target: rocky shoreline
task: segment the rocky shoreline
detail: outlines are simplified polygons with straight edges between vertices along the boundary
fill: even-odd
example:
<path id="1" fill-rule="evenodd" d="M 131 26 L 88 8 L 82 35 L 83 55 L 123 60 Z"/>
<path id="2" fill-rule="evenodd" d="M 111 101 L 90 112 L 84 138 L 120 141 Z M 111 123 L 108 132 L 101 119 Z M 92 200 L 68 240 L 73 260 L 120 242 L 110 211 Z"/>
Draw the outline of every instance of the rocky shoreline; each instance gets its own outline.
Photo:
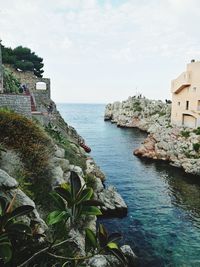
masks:
<path id="1" fill-rule="evenodd" d="M 113 103 L 106 106 L 104 119 L 113 123 L 116 123 L 118 127 L 124 127 L 137 128 L 148 133 L 148 135 L 140 147 L 133 152 L 136 156 L 158 160 L 168 161 L 171 165 L 182 169 L 187 173 L 195 175 L 200 175 L 200 133 L 199 129 L 194 129 L 172 126 L 170 122 L 171 110 L 171 105 L 160 101 L 150 100 L 143 97 L 129 97 L 126 101 Z"/>

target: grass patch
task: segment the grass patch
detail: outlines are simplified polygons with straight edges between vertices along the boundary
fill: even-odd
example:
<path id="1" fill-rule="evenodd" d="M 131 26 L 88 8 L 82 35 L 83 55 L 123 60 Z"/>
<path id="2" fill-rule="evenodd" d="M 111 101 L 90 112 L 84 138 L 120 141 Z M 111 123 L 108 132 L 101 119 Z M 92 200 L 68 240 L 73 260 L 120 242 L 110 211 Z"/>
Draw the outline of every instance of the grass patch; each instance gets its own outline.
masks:
<path id="1" fill-rule="evenodd" d="M 194 143 L 193 146 L 193 150 L 194 148 L 195 152 L 199 152 L 200 147 L 200 143 Z"/>
<path id="2" fill-rule="evenodd" d="M 159 117 L 167 115 L 166 114 L 166 112 L 162 111 L 161 111 L 159 112 L 158 113 Z"/>
<path id="3" fill-rule="evenodd" d="M 135 101 L 133 104 L 133 110 L 136 112 L 141 112 L 142 110 L 141 103 L 139 101 Z"/>
<path id="4" fill-rule="evenodd" d="M 190 132 L 188 131 L 181 131 L 181 135 L 186 138 L 188 138 L 190 136 Z"/>
<path id="5" fill-rule="evenodd" d="M 200 127 L 198 127 L 198 128 L 193 130 L 193 131 L 196 135 L 200 135 Z"/>

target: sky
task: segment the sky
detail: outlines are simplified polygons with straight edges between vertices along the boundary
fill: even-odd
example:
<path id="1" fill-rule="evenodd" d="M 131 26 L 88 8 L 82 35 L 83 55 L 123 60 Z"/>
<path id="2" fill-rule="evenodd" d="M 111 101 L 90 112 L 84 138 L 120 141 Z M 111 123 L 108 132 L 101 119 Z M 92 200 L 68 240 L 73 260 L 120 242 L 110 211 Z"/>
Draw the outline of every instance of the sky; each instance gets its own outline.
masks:
<path id="1" fill-rule="evenodd" d="M 151 99 L 171 99 L 170 88 L 171 80 L 175 78 L 186 69 L 186 64 L 193 59 L 200 60 L 200 35 L 199 31 L 200 19 L 200 0 L 55 0 L 0 0 L 0 37 L 5 45 L 13 48 L 20 45 L 29 47 L 44 59 L 44 77 L 51 77 L 52 98 L 55 102 L 90 103 L 106 103 L 124 100 L 130 96 L 140 93 Z"/>

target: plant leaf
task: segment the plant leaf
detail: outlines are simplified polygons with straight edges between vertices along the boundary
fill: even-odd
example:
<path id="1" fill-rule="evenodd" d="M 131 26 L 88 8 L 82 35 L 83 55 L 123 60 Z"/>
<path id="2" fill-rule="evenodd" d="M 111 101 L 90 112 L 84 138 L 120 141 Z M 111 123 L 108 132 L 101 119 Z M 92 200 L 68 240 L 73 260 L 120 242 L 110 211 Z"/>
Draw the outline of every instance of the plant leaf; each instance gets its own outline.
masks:
<path id="1" fill-rule="evenodd" d="M 117 244 L 113 242 L 109 242 L 107 245 L 108 248 L 113 249 L 118 249 L 118 245 Z"/>
<path id="2" fill-rule="evenodd" d="M 4 197 L 0 196 L 0 215 L 3 215 L 6 209 L 7 203 L 7 201 Z"/>
<path id="3" fill-rule="evenodd" d="M 12 256 L 12 248 L 10 243 L 6 242 L 4 243 L 0 243 L 0 258 L 2 258 L 4 262 L 4 263 L 8 263 L 11 260 Z"/>
<path id="4" fill-rule="evenodd" d="M 127 260 L 124 255 L 120 249 L 113 248 L 109 248 L 110 253 L 111 253 L 122 263 L 124 267 L 127 266 L 127 262 L 128 264 Z"/>
<path id="5" fill-rule="evenodd" d="M 69 189 L 65 189 L 61 187 L 56 187 L 54 190 L 62 197 L 66 200 L 69 206 L 71 206 L 73 201 L 71 193 L 67 190 Z"/>
<path id="6" fill-rule="evenodd" d="M 88 253 L 91 249 L 95 249 L 97 246 L 97 240 L 96 236 L 92 230 L 88 228 L 85 229 L 86 234 L 85 241 L 86 246 L 86 250 Z"/>
<path id="7" fill-rule="evenodd" d="M 7 233 L 3 233 L 5 234 L 1 234 L 0 237 L 0 243 L 3 242 L 9 242 L 9 241 Z"/>
<path id="8" fill-rule="evenodd" d="M 16 234 L 20 233 L 23 234 L 27 234 L 31 235 L 32 233 L 32 232 L 31 228 L 27 225 L 23 223 L 15 223 L 11 224 L 7 226 L 6 227 L 6 231 L 10 233 Z"/>
<path id="9" fill-rule="evenodd" d="M 106 228 L 101 224 L 100 223 L 98 230 L 98 238 L 100 246 L 101 247 L 105 247 L 107 245 L 108 241 L 108 234 Z"/>
<path id="10" fill-rule="evenodd" d="M 51 192 L 50 195 L 53 199 L 55 203 L 60 210 L 65 210 L 66 208 L 66 206 L 63 200 L 63 197 L 59 195 L 59 194 L 55 192 Z"/>
<path id="11" fill-rule="evenodd" d="M 84 201 L 89 200 L 90 200 L 91 196 L 92 198 L 93 193 L 93 189 L 91 188 L 88 188 L 84 189 L 80 195 L 80 198 L 79 196 L 78 200 L 76 204 L 78 204 Z"/>
<path id="12" fill-rule="evenodd" d="M 34 209 L 35 208 L 29 205 L 24 205 L 22 206 L 21 206 L 17 208 L 10 213 L 10 218 L 9 220 L 17 217 L 25 215 L 33 211 Z"/>
<path id="13" fill-rule="evenodd" d="M 81 188 L 81 182 L 80 178 L 76 172 L 72 171 L 71 172 L 70 178 L 71 188 L 72 197 L 75 201 L 76 196 L 80 190 Z"/>
<path id="14" fill-rule="evenodd" d="M 64 220 L 66 220 L 70 217 L 69 213 L 65 211 L 61 211 L 57 210 L 58 211 L 54 211 L 49 214 L 47 218 L 47 224 L 50 225 L 56 224 Z"/>
<path id="15" fill-rule="evenodd" d="M 87 215 L 96 215 L 94 216 L 102 215 L 102 212 L 97 207 L 91 206 L 86 206 L 84 207 L 83 205 L 82 210 L 82 214 Z"/>

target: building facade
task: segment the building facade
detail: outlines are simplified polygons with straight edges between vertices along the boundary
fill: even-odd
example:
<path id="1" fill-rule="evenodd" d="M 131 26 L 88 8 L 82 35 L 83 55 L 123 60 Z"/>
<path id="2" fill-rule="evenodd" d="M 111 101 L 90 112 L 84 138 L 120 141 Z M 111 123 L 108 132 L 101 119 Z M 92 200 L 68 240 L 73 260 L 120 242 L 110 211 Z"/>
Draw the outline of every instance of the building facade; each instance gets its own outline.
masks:
<path id="1" fill-rule="evenodd" d="M 172 103 L 171 122 L 173 125 L 189 127 L 190 128 L 196 128 L 200 126 L 200 61 L 195 62 L 193 59 L 191 63 L 187 64 L 186 71 L 180 74 L 176 79 L 172 80 L 171 86 L 172 98 Z"/>

